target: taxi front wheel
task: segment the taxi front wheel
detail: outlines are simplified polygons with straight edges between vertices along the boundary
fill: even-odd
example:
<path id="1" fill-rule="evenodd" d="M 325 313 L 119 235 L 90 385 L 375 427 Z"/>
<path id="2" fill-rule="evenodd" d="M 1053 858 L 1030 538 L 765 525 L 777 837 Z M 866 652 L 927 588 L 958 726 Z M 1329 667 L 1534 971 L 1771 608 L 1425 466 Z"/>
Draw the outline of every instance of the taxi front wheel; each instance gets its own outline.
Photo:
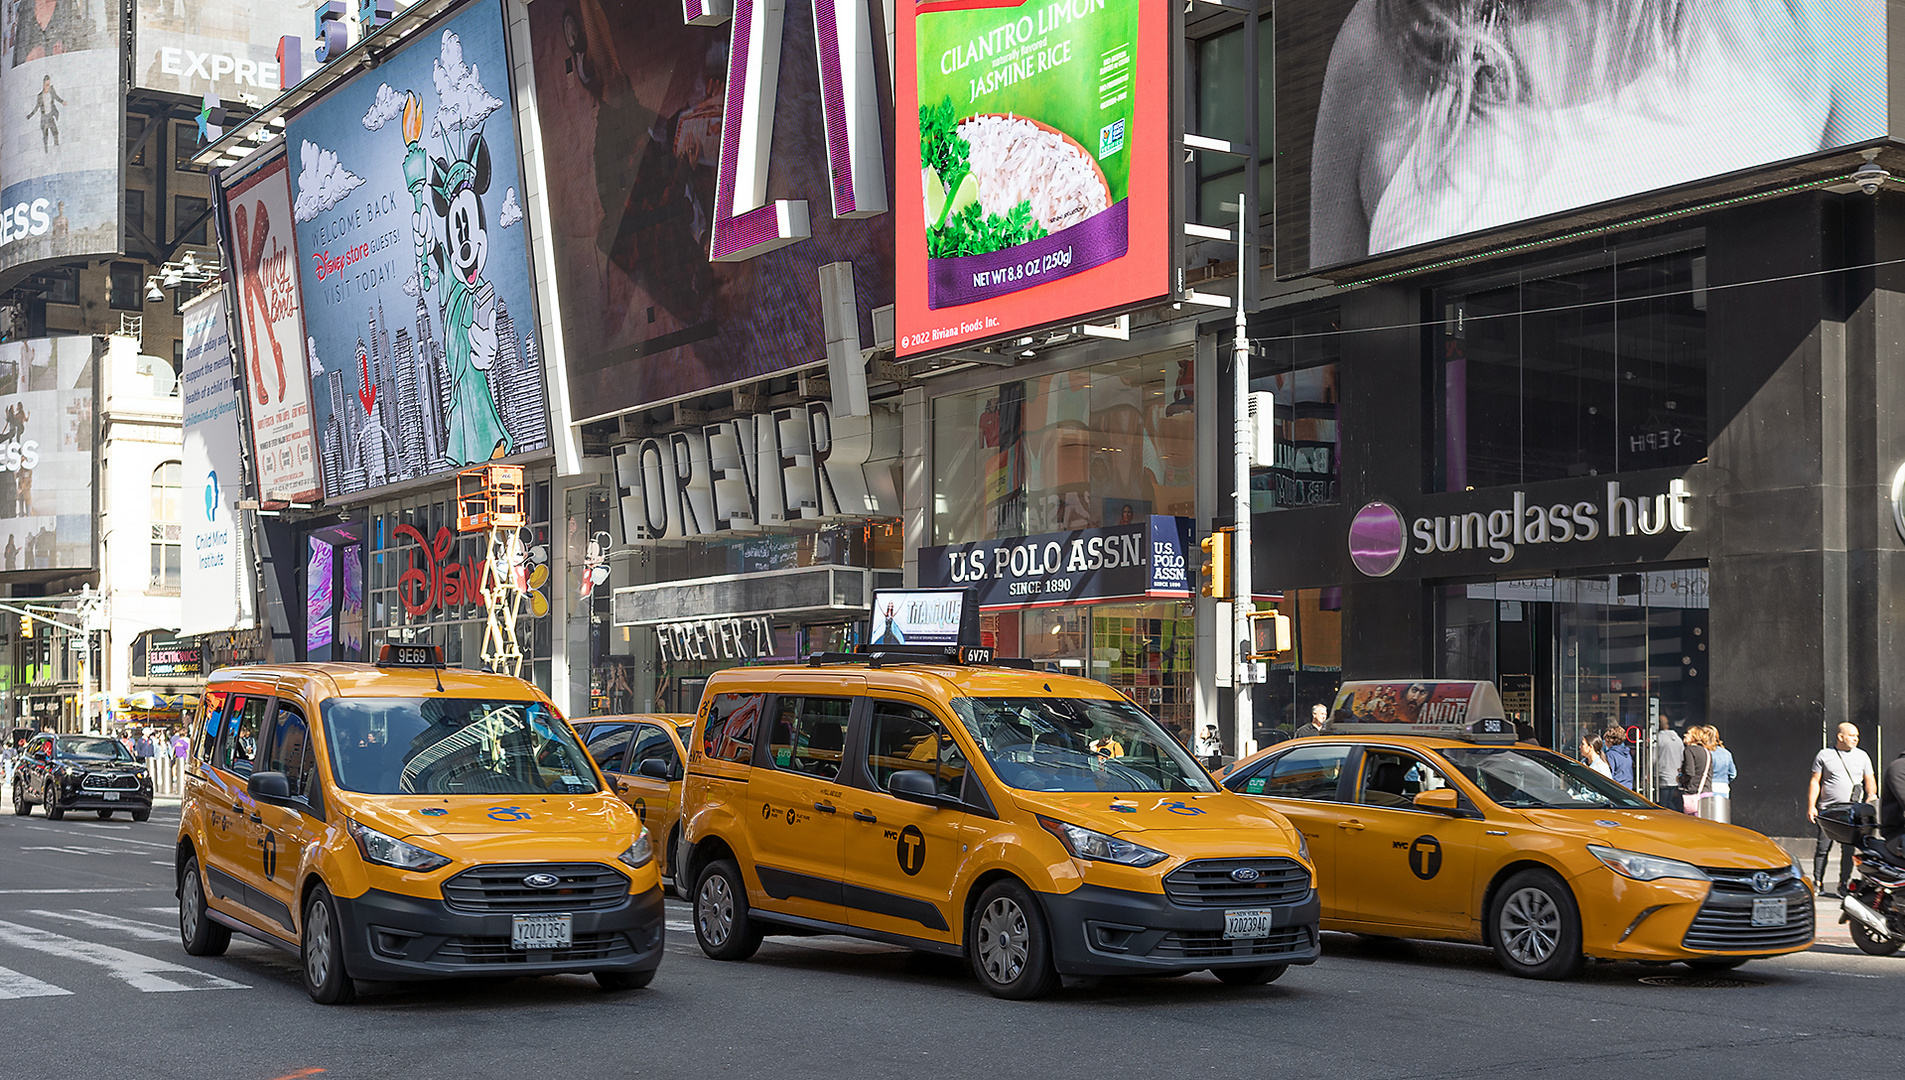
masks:
<path id="1" fill-rule="evenodd" d="M 763 940 L 763 933 L 750 917 L 745 884 L 734 860 L 722 859 L 713 862 L 702 871 L 694 895 L 694 926 L 697 940 L 706 955 L 713 959 L 727 961 L 746 960 L 757 952 Z"/>
<path id="2" fill-rule="evenodd" d="M 1018 1001 L 1043 997 L 1058 985 L 1059 977 L 1052 960 L 1048 932 L 1039 904 L 1027 889 L 1015 880 L 1000 880 L 987 888 L 976 903 L 967 936 L 972 969 L 980 982 L 994 996 Z"/>
<path id="3" fill-rule="evenodd" d="M 320 884 L 313 891 L 306 905 L 301 945 L 303 981 L 308 994 L 314 1002 L 321 1004 L 346 1004 L 355 997 L 355 984 L 346 971 L 343 961 L 342 925 L 337 916 L 335 903 L 326 888 Z"/>
<path id="4" fill-rule="evenodd" d="M 1491 944 L 1502 967 L 1510 973 L 1525 978 L 1551 980 L 1572 977 L 1583 968 L 1581 919 L 1571 891 L 1559 878 L 1547 870 L 1533 869 L 1517 873 L 1503 884 L 1496 893 L 1489 920 Z"/>

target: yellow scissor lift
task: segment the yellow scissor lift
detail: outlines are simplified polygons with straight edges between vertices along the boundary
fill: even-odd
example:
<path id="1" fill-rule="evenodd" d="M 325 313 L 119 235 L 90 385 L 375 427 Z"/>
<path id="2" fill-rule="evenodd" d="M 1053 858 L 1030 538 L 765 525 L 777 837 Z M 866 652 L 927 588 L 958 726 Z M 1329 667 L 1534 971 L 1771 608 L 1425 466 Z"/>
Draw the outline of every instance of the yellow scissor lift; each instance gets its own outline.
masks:
<path id="1" fill-rule="evenodd" d="M 515 630 L 526 591 L 514 569 L 525 561 L 521 532 L 528 522 L 524 467 L 514 465 L 483 465 L 458 472 L 457 527 L 461 533 L 487 532 L 488 550 L 480 585 L 488 615 L 481 657 L 492 672 L 519 677 L 523 659 Z"/>

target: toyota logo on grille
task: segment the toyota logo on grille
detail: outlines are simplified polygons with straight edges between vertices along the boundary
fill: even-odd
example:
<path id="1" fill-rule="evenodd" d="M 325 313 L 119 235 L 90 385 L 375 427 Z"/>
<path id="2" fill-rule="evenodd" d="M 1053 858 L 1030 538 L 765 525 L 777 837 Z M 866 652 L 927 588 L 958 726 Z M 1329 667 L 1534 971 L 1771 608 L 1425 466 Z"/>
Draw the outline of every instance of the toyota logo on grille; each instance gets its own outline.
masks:
<path id="1" fill-rule="evenodd" d="M 1770 892 L 1774 886 L 1774 881 L 1771 874 L 1763 871 L 1754 874 L 1750 881 L 1755 892 L 1762 893 Z"/>
<path id="2" fill-rule="evenodd" d="M 541 872 L 528 875 L 522 879 L 524 885 L 533 889 L 550 889 L 560 884 L 560 879 L 557 875 Z"/>
<path id="3" fill-rule="evenodd" d="M 1260 873 L 1256 868 L 1246 866 L 1231 870 L 1230 876 L 1235 882 L 1248 882 L 1255 881 L 1260 877 Z"/>

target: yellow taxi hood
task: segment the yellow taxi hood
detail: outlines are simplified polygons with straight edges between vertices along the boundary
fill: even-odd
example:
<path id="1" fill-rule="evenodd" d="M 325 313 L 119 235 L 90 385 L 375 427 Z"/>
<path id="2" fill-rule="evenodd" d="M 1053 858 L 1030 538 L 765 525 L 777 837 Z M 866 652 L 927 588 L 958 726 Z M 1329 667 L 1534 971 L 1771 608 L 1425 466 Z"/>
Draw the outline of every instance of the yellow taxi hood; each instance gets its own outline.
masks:
<path id="1" fill-rule="evenodd" d="M 353 797 L 345 811 L 364 825 L 396 837 L 442 837 L 466 844 L 521 841 L 559 843 L 569 840 L 595 842 L 605 839 L 632 838 L 641 830 L 641 820 L 619 800 L 604 792 L 582 794 L 537 796 L 455 795 Z"/>
<path id="2" fill-rule="evenodd" d="M 1287 821 L 1267 808 L 1228 792 L 1184 793 L 1029 792 L 1014 790 L 1013 797 L 1024 807 L 1036 813 L 1108 834 L 1130 837 L 1146 833 L 1169 832 L 1288 829 Z"/>
<path id="3" fill-rule="evenodd" d="M 1692 863 L 1699 866 L 1747 869 L 1780 869 L 1792 862 L 1786 851 L 1763 836 L 1735 826 L 1708 821 L 1667 810 L 1569 810 L 1523 809 L 1517 811 L 1544 830 L 1574 836 L 1592 843 Z"/>

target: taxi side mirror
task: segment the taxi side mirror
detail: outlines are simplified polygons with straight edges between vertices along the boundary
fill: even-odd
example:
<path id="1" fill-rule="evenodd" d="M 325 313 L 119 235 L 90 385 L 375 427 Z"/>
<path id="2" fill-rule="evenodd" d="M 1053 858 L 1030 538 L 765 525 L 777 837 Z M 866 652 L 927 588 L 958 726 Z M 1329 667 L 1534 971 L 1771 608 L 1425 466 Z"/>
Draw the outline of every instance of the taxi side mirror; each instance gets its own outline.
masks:
<path id="1" fill-rule="evenodd" d="M 1455 789 L 1444 787 L 1421 792 L 1414 796 L 1413 805 L 1419 809 L 1452 814 L 1459 813 L 1459 796 Z"/>
<path id="2" fill-rule="evenodd" d="M 276 801 L 287 801 L 291 798 L 289 781 L 286 775 L 279 771 L 253 772 L 247 780 L 247 793 L 255 799 L 269 802 Z"/>
<path id="3" fill-rule="evenodd" d="M 894 773 L 888 781 L 888 792 L 895 797 L 907 801 L 938 807 L 955 805 L 957 801 L 940 794 L 934 775 L 921 770 L 901 770 Z"/>
<path id="4" fill-rule="evenodd" d="M 647 758 L 638 764 L 637 773 L 644 777 L 664 781 L 672 781 L 676 779 L 674 766 L 667 760 L 663 758 Z"/>

